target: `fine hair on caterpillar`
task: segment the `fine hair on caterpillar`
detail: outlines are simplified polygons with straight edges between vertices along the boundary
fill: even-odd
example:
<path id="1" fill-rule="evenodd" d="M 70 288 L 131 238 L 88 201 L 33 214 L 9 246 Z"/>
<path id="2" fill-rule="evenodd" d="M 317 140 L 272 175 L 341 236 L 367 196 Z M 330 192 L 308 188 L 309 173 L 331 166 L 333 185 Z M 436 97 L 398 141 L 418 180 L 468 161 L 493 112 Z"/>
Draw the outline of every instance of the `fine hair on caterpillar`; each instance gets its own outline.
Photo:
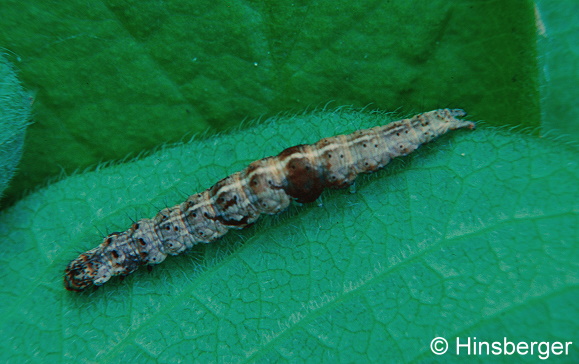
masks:
<path id="1" fill-rule="evenodd" d="M 286 149 L 277 155 L 255 161 L 246 168 L 223 179 L 204 191 L 190 196 L 185 202 L 172 207 L 162 209 L 153 219 L 143 219 L 133 223 L 127 231 L 109 234 L 99 246 L 80 255 L 65 268 L 64 285 L 68 290 L 81 291 L 90 286 L 100 286 L 114 276 L 126 276 L 142 265 L 160 264 L 169 255 L 177 255 L 200 243 L 209 243 L 223 236 L 231 229 L 241 229 L 256 221 L 261 214 L 273 215 L 282 212 L 294 201 L 306 203 L 315 201 L 326 188 L 336 189 L 349 187 L 360 173 L 370 173 L 383 167 L 396 157 L 407 155 L 422 145 L 452 130 L 463 128 L 475 129 L 474 122 L 459 119 L 467 114 L 461 109 L 439 109 L 377 127 L 357 131 L 351 134 L 328 137 L 312 144 L 294 146 Z"/>

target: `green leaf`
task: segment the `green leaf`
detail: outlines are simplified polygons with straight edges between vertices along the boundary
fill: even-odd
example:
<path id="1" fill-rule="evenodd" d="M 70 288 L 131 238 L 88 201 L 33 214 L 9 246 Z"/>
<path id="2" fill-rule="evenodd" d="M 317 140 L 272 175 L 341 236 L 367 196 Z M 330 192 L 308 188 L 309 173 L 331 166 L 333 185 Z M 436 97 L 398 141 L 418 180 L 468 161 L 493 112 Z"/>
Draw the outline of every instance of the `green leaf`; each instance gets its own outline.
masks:
<path id="1" fill-rule="evenodd" d="M 578 199 L 579 157 L 574 149 L 551 140 L 484 126 L 474 131 L 456 131 L 391 164 L 385 170 L 359 179 L 353 194 L 345 190 L 325 192 L 319 205 L 295 206 L 283 214 L 265 218 L 246 230 L 230 233 L 224 240 L 196 248 L 192 253 L 170 258 L 150 273 L 141 269 L 121 282 L 116 278 L 96 291 L 79 294 L 63 290 L 62 273 L 67 262 L 83 250 L 100 243 L 97 231 L 125 230 L 134 218 L 151 217 L 159 208 L 181 202 L 187 194 L 203 189 L 254 160 L 277 152 L 284 146 L 313 142 L 322 137 L 385 123 L 385 114 L 367 114 L 345 110 L 277 119 L 248 129 L 162 150 L 140 160 L 74 176 L 34 193 L 0 215 L 0 236 L 2 241 L 0 311 L 0 357 L 6 361 L 96 361 L 100 362 L 149 361 L 334 361 L 343 362 L 437 360 L 428 347 L 433 338 L 475 337 L 482 341 L 575 341 L 579 334 L 577 297 L 579 290 Z M 568 354 L 557 358 L 570 362 L 579 360 L 579 352 L 575 343 Z M 448 352 L 442 359 L 461 359 Z"/>
<path id="2" fill-rule="evenodd" d="M 10 2 L 3 6 L 0 27 L 0 44 L 20 55 L 22 76 L 29 88 L 38 91 L 35 105 L 37 122 L 31 127 L 21 168 L 9 197 L 12 202 L 25 191 L 45 183 L 47 178 L 142 152 L 205 130 L 224 130 L 246 119 L 321 106 L 331 101 L 336 105 L 371 106 L 386 110 L 401 108 L 406 114 L 444 107 L 463 107 L 479 119 L 501 125 L 510 123 L 536 127 L 539 122 L 535 24 L 532 1 L 487 1 L 451 2 L 443 0 L 395 1 L 282 1 L 218 2 L 206 0 L 136 1 L 106 0 L 101 2 L 71 1 L 51 2 L 32 0 Z"/>
<path id="3" fill-rule="evenodd" d="M 12 65 L 6 59 L 3 54 L 0 54 L 0 198 L 15 172 L 17 166 L 22 154 L 22 150 L 26 128 L 30 119 L 31 107 L 31 98 L 23 89 L 16 75 Z"/>
<path id="4" fill-rule="evenodd" d="M 555 129 L 558 134 L 564 133 L 571 137 L 575 142 L 579 141 L 579 106 L 577 102 L 579 98 L 579 74 L 577 70 L 579 66 L 579 2 L 572 0 L 565 0 L 554 2 L 543 0 L 537 0 L 537 14 L 539 25 L 539 45 L 541 65 L 543 70 L 542 89 L 541 95 L 542 127 L 543 132 L 551 132 Z"/>

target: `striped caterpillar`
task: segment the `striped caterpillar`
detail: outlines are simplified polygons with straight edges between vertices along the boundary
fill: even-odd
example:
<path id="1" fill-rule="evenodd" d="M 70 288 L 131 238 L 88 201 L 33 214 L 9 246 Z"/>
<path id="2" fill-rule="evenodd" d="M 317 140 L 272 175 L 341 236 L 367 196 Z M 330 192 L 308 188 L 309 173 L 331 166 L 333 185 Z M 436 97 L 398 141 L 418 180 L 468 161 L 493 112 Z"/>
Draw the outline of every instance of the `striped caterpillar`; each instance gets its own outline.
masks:
<path id="1" fill-rule="evenodd" d="M 67 290 L 81 291 L 90 286 L 100 286 L 114 276 L 130 274 L 142 265 L 160 264 L 168 255 L 177 255 L 199 243 L 209 243 L 225 235 L 230 228 L 241 229 L 256 221 L 261 214 L 277 214 L 286 209 L 292 200 L 304 203 L 315 201 L 326 188 L 344 188 L 352 184 L 358 174 L 372 172 L 385 166 L 393 158 L 409 154 L 420 146 L 451 130 L 462 128 L 476 128 L 473 122 L 457 119 L 466 115 L 462 109 L 439 109 L 373 128 L 322 139 L 314 144 L 293 146 L 272 157 L 265 158 L 254 162 L 244 169 L 221 180 L 207 190 L 191 196 L 184 202 L 173 207 L 163 209 L 152 219 L 142 219 L 123 232 L 109 234 L 99 246 L 82 254 L 65 268 L 64 284 Z"/>

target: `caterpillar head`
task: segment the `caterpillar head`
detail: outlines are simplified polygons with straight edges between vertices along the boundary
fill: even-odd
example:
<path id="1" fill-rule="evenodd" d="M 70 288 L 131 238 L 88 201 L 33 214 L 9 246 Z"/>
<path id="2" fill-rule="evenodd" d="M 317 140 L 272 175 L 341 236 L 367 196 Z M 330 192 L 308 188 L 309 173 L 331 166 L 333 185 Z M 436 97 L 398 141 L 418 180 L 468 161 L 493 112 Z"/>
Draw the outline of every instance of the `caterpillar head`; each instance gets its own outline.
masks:
<path id="1" fill-rule="evenodd" d="M 65 270 L 64 281 L 65 288 L 70 291 L 81 291 L 94 285 L 98 286 L 103 284 L 110 279 L 111 276 L 107 268 L 100 260 L 95 258 L 99 256 L 97 253 L 98 247 L 82 254 L 77 258 L 69 263 Z"/>

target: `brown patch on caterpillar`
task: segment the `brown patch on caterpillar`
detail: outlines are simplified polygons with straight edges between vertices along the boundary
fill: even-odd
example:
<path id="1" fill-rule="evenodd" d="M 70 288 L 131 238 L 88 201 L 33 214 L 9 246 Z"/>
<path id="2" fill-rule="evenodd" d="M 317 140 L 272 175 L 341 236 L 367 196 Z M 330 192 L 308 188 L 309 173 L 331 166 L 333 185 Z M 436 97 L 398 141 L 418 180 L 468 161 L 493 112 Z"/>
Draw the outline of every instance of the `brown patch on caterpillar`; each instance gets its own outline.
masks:
<path id="1" fill-rule="evenodd" d="M 456 119 L 467 114 L 462 110 L 439 109 L 385 125 L 348 134 L 325 138 L 311 145 L 298 145 L 283 150 L 280 154 L 253 162 L 248 167 L 221 180 L 209 189 L 191 196 L 181 204 L 161 210 L 153 219 L 143 219 L 135 223 L 125 232 L 112 233 L 97 247 L 82 254 L 70 263 L 65 270 L 64 283 L 66 290 L 79 291 L 91 286 L 100 286 L 114 276 L 126 276 L 142 265 L 160 264 L 168 255 L 177 255 L 191 248 L 196 244 L 212 242 L 225 234 L 232 228 L 240 229 L 255 222 L 261 214 L 275 214 L 287 209 L 292 199 L 301 202 L 314 202 L 326 188 L 343 188 L 349 186 L 360 173 L 370 173 L 383 167 L 393 158 L 408 154 L 420 146 L 449 131 L 461 128 L 476 128 L 473 122 Z"/>
<path id="2" fill-rule="evenodd" d="M 322 168 L 313 155 L 313 150 L 311 145 L 300 145 L 288 148 L 281 152 L 277 157 L 280 163 L 285 163 L 284 171 L 285 173 L 285 183 L 282 188 L 290 196 L 294 198 L 301 203 L 306 203 L 315 201 L 327 186 Z"/>

